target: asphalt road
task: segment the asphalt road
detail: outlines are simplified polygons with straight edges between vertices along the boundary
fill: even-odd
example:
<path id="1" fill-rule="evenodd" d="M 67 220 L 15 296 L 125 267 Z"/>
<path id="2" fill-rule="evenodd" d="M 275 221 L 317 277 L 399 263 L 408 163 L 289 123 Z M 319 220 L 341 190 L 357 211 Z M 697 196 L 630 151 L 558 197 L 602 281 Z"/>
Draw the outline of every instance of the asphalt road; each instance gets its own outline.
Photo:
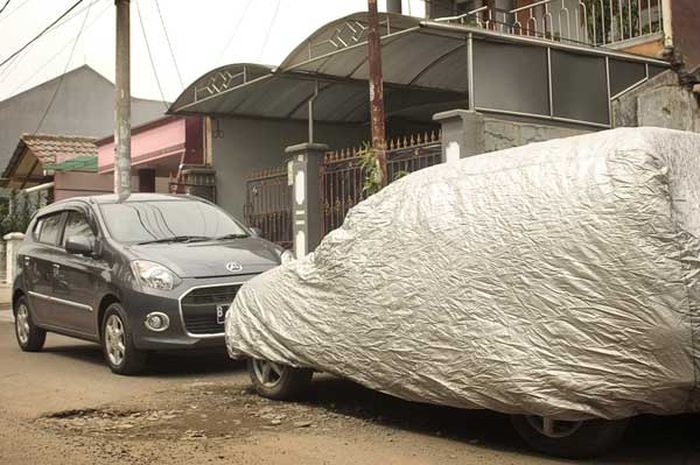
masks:
<path id="1" fill-rule="evenodd" d="M 282 403 L 263 400 L 250 391 L 245 366 L 231 362 L 223 356 L 156 356 L 149 374 L 138 377 L 120 377 L 111 374 L 102 362 L 98 346 L 50 334 L 44 352 L 32 354 L 20 352 L 16 345 L 8 312 L 0 311 L 0 465 L 31 464 L 197 464 L 201 463 L 282 464 L 524 464 L 568 463 L 539 456 L 528 451 L 510 428 L 507 417 L 489 412 L 472 412 L 400 401 L 333 377 L 316 375 L 310 392 L 297 403 Z M 700 420 L 696 415 L 669 418 L 645 417 L 634 420 L 620 448 L 608 457 L 590 462 L 600 464 L 640 463 L 645 464 L 700 464 Z"/>

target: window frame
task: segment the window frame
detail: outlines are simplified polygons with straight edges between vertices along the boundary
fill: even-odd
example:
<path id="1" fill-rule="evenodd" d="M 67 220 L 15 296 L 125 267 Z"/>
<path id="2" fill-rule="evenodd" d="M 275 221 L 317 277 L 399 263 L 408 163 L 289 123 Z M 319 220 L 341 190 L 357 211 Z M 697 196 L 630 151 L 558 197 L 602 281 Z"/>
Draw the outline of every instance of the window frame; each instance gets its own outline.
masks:
<path id="1" fill-rule="evenodd" d="M 60 248 L 60 244 L 62 243 L 62 238 L 66 217 L 66 210 L 59 210 L 54 212 L 50 212 L 38 217 L 36 222 L 32 231 L 32 237 L 35 242 L 42 245 Z M 58 222 L 58 234 L 54 242 L 48 242 L 41 240 L 41 234 L 44 229 L 46 220 L 53 217 L 59 217 Z"/>

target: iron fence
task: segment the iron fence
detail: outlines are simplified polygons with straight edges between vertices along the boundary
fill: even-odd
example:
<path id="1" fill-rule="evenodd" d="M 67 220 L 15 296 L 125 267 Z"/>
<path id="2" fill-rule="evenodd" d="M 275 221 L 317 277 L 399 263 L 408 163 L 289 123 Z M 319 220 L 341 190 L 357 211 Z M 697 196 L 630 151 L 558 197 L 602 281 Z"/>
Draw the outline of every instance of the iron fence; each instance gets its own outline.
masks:
<path id="1" fill-rule="evenodd" d="M 354 147 L 325 153 L 320 172 L 321 200 L 323 231 L 324 235 L 341 225 L 349 209 L 368 196 L 364 187 L 365 173 L 360 163 L 360 148 Z M 400 137 L 390 141 L 386 152 L 388 179 L 390 183 L 405 174 L 413 172 L 440 163 L 442 150 L 441 135 L 439 131 L 430 133 L 416 134 L 409 136 Z"/>
<path id="2" fill-rule="evenodd" d="M 510 34 L 531 36 L 552 40 L 599 46 L 606 46 L 630 40 L 663 33 L 662 8 L 662 0 L 547 0 L 533 1 L 513 9 L 502 9 L 485 0 L 473 0 L 466 4 L 473 8 L 458 16 L 437 19 L 437 21 L 454 22 Z"/>
<path id="3" fill-rule="evenodd" d="M 244 217 L 248 226 L 259 228 L 262 232 L 263 237 L 288 249 L 292 246 L 291 188 L 288 183 L 287 169 L 283 167 L 260 171 L 249 176 L 246 185 L 246 202 L 244 206 Z"/>

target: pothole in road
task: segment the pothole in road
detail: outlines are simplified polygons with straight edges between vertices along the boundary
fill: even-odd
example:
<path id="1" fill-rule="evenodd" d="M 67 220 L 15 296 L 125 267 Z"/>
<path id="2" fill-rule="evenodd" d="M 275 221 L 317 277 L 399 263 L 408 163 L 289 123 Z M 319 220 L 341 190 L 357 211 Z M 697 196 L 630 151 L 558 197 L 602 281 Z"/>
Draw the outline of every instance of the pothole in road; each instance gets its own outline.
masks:
<path id="1" fill-rule="evenodd" d="M 247 436 L 255 432 L 286 430 L 303 431 L 321 431 L 337 427 L 339 423 L 356 421 L 318 407 L 295 403 L 277 402 L 259 397 L 248 389 L 237 386 L 197 385 L 183 390 L 165 392 L 155 395 L 138 408 L 134 408 L 112 405 L 101 408 L 78 409 L 55 412 L 40 417 L 36 422 L 61 434 L 85 436 L 162 439 L 196 440 Z"/>

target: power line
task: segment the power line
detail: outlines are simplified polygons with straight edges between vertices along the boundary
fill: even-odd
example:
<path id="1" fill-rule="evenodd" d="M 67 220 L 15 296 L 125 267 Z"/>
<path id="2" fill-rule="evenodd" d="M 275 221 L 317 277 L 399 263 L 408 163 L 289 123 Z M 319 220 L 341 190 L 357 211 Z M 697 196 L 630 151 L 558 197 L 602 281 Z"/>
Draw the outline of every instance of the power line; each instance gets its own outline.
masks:
<path id="1" fill-rule="evenodd" d="M 138 1 L 134 3 L 136 3 L 136 8 L 139 20 L 140 25 L 144 39 L 149 59 L 156 82 L 164 105 L 166 110 L 168 109 L 165 96 L 158 76 L 154 60 L 151 51 L 147 36 Z"/>
<path id="2" fill-rule="evenodd" d="M 86 13 L 79 30 L 74 40 L 68 59 L 50 100 L 40 120 L 34 133 L 38 133 L 52 107 L 60 89 L 65 75 L 72 60 L 78 42 L 86 25 L 92 3 L 89 3 Z"/>
<path id="3" fill-rule="evenodd" d="M 217 60 L 217 66 L 220 62 L 239 31 L 239 28 L 243 21 L 246 15 L 248 10 L 252 3 L 252 0 L 248 0 L 246 5 L 236 24 L 233 29 L 233 33 L 227 41 L 222 51 Z"/>
<path id="4" fill-rule="evenodd" d="M 280 8 L 281 2 L 280 0 L 277 0 L 276 7 L 267 31 L 262 47 L 260 51 L 259 56 L 261 58 L 266 48 L 272 29 L 274 25 Z"/>
<path id="5" fill-rule="evenodd" d="M 31 48 L 26 50 L 21 54 L 12 59 L 7 66 L 0 71 L 0 83 L 4 82 L 8 76 L 12 74 L 11 71 L 25 59 L 28 53 Z M 100 0 L 92 0 L 92 2 L 74 12 L 70 17 L 66 17 L 55 26 L 49 33 L 49 34 L 57 30 L 74 19 L 87 9 L 99 1 Z M 66 47 L 71 43 L 73 39 L 70 39 L 58 53 L 54 54 L 54 58 L 51 61 L 57 57 L 63 50 Z M 21 7 L 21 6 L 11 11 L 10 14 Z M 42 68 L 48 63 L 49 62 L 43 63 Z M 21 82 L 18 86 L 21 86 Z"/>
<path id="6" fill-rule="evenodd" d="M 45 28 L 36 36 L 28 42 L 18 50 L 13 53 L 7 58 L 3 60 L 0 64 L 0 68 L 12 59 L 23 51 L 42 36 L 57 24 L 61 20 L 69 14 L 73 10 L 85 0 L 77 0 L 71 7 L 55 20 Z"/>
<path id="7" fill-rule="evenodd" d="M 2 14 L 9 4 L 11 0 L 6 0 L 5 4 L 0 8 L 0 14 Z"/>
<path id="8" fill-rule="evenodd" d="M 25 0 L 16 7 L 8 12 L 7 13 L 4 17 L 0 18 L 0 23 L 11 17 L 13 14 L 19 10 L 26 4 L 32 0 Z"/>
<path id="9" fill-rule="evenodd" d="M 30 77 L 17 84 L 9 93 L 9 95 L 14 95 L 23 85 L 27 85 L 33 81 L 43 70 L 61 56 L 64 51 L 72 44 L 74 39 L 68 39 L 53 56 L 52 58 L 47 61 L 42 63 L 40 67 L 34 69 Z M 98 15 L 93 17 L 86 26 L 84 32 L 91 28 L 111 7 L 108 1 L 107 3 Z M 7 70 L 11 70 L 15 65 L 16 61 L 4 69 Z M 7 76 L 0 78 L 0 83 L 4 82 Z M 19 58 L 20 60 L 27 56 L 26 52 Z M 98 2 L 100 0 L 94 0 L 93 4 Z"/>
<path id="10" fill-rule="evenodd" d="M 155 0 L 156 7 L 158 12 L 163 30 L 170 52 L 172 59 L 177 75 L 179 81 L 182 89 L 184 85 L 182 78 L 177 62 L 171 42 L 167 30 L 167 28 L 162 15 L 158 0 Z"/>

